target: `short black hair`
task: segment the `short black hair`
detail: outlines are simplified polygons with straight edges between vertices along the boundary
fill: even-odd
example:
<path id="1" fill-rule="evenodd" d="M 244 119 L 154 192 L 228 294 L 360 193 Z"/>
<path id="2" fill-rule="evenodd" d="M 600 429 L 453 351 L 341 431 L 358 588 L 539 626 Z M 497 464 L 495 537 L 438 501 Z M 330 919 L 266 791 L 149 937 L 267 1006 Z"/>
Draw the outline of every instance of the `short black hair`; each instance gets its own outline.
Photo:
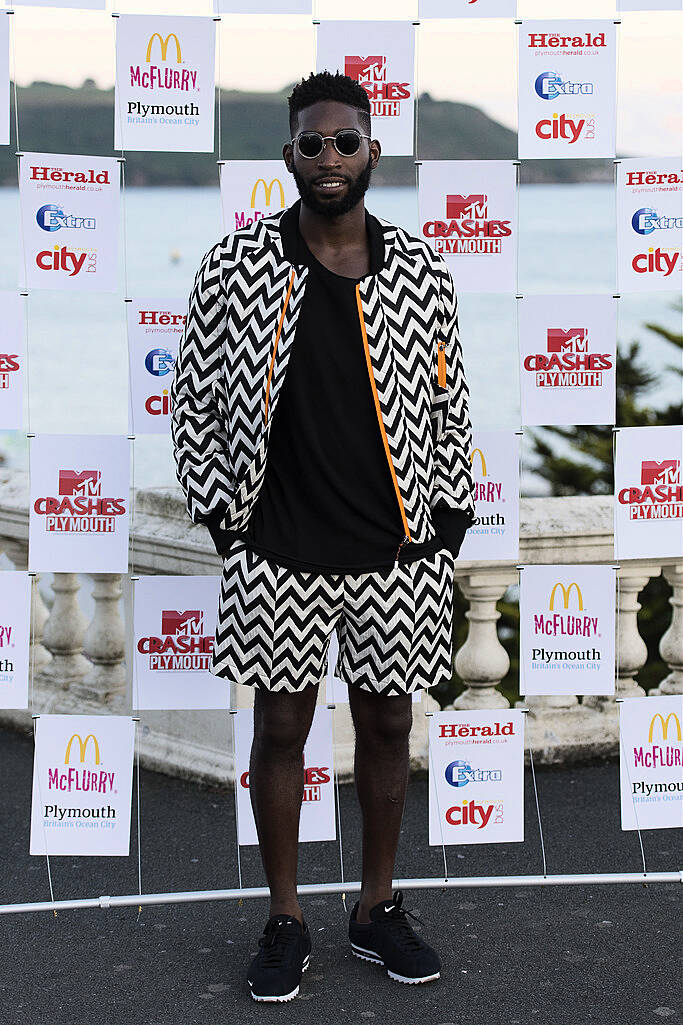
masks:
<path id="1" fill-rule="evenodd" d="M 371 111 L 368 93 L 358 82 L 346 75 L 337 72 L 333 74 L 326 70 L 312 74 L 295 85 L 292 92 L 288 98 L 290 131 L 293 138 L 295 132 L 298 112 L 322 101 L 333 101 L 357 108 L 363 131 L 371 135 Z"/>

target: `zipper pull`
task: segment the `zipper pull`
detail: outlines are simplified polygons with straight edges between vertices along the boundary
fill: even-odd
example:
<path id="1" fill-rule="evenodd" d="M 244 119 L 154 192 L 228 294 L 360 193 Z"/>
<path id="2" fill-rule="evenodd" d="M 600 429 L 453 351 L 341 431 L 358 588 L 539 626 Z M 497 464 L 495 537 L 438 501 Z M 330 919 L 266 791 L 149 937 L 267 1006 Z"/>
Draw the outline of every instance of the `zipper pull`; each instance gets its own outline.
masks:
<path id="1" fill-rule="evenodd" d="M 445 349 L 445 341 L 440 341 L 438 344 L 438 383 L 440 387 L 446 387 L 447 383 Z"/>
<path id="2" fill-rule="evenodd" d="M 401 547 L 407 542 L 409 541 L 409 536 L 405 535 L 403 539 L 399 545 L 397 550 L 395 559 L 394 568 L 397 568 L 398 566 L 399 555 Z"/>

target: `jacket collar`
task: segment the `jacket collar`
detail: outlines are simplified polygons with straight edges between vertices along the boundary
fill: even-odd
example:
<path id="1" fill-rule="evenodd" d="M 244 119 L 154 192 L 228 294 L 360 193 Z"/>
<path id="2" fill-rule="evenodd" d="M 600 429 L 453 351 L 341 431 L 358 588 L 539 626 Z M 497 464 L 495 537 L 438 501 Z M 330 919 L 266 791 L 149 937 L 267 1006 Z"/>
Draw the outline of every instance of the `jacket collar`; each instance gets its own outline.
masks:
<path id="1" fill-rule="evenodd" d="M 256 233 L 261 236 L 263 242 L 269 241 L 276 249 L 280 256 L 291 263 L 295 263 L 297 250 L 296 235 L 301 199 L 275 216 L 259 220 L 256 225 Z M 403 258 L 413 262 L 413 258 L 402 243 L 401 232 L 396 226 L 368 213 L 366 217 L 371 246 L 371 257 L 372 273 L 376 274 L 387 267 L 394 253 L 398 252 Z"/>

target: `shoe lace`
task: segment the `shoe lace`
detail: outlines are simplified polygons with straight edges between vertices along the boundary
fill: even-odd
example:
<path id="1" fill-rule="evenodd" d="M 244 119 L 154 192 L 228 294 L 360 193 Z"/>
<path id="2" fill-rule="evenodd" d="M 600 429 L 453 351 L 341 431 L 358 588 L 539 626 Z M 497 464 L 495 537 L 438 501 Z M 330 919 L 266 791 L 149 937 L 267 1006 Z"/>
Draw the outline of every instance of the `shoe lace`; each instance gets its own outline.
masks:
<path id="1" fill-rule="evenodd" d="M 407 950 L 416 950 L 423 947 L 424 943 L 415 933 L 407 918 L 410 917 L 424 926 L 425 924 L 419 917 L 403 907 L 403 892 L 397 889 L 393 895 L 393 905 L 385 910 L 385 916 L 381 922 L 390 928 L 396 939 Z"/>
<path id="2" fill-rule="evenodd" d="M 260 959 L 264 967 L 273 967 L 279 965 L 283 960 L 287 947 L 296 941 L 296 937 L 281 928 L 282 923 L 277 921 L 268 921 L 263 934 L 258 941 L 261 957 Z"/>

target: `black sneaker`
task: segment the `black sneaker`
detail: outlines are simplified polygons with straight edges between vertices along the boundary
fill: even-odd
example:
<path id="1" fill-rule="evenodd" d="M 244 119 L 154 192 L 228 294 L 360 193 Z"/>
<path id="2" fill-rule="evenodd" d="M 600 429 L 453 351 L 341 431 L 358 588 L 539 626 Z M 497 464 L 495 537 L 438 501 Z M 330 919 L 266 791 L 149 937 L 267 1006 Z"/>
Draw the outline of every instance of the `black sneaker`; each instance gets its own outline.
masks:
<path id="1" fill-rule="evenodd" d="M 274 915 L 267 921 L 263 935 L 258 939 L 259 951 L 250 966 L 247 977 L 252 997 L 258 1001 L 289 1001 L 298 994 L 302 972 L 308 967 L 312 943 L 309 930 L 305 922 L 303 927 L 296 917 L 285 915 Z"/>
<path id="2" fill-rule="evenodd" d="M 384 900 L 370 910 L 371 923 L 367 924 L 359 923 L 356 919 L 359 903 L 354 904 L 349 923 L 349 934 L 353 954 L 362 959 L 386 966 L 389 977 L 401 982 L 412 984 L 431 981 L 440 978 L 441 963 L 437 953 L 415 933 L 406 916 L 421 920 L 402 907 L 403 896 L 401 890 L 395 890 L 392 900 Z"/>

